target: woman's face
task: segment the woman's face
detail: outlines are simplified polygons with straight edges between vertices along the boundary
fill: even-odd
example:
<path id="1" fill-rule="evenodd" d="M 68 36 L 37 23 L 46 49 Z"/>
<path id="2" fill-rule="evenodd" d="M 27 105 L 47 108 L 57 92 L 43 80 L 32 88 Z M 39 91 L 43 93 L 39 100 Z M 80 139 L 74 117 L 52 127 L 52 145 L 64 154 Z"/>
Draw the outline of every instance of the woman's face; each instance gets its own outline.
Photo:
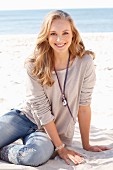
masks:
<path id="1" fill-rule="evenodd" d="M 69 21 L 62 19 L 55 19 L 52 23 L 50 29 L 49 35 L 48 36 L 48 40 L 51 47 L 53 48 L 54 52 L 60 53 L 61 54 L 63 52 L 67 52 L 69 47 L 70 46 L 72 41 L 72 36 L 73 38 L 71 27 Z"/>

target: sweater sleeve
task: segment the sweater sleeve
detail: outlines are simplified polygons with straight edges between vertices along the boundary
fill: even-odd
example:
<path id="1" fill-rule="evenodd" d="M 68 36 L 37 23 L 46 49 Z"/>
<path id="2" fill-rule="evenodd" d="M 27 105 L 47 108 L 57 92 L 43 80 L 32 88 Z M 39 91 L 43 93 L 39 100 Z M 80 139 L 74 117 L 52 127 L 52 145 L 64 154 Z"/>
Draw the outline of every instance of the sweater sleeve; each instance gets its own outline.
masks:
<path id="1" fill-rule="evenodd" d="M 80 98 L 79 105 L 84 105 L 82 106 L 89 105 L 91 102 L 92 93 L 93 91 L 96 79 L 95 68 L 93 61 L 94 60 L 90 57 L 89 61 L 87 63 L 85 70 L 84 70 L 85 72 L 83 80 L 80 94 Z"/>
<path id="2" fill-rule="evenodd" d="M 26 99 L 29 106 L 31 110 L 32 115 L 33 113 L 33 118 L 34 118 L 36 123 L 38 122 L 39 124 L 39 121 L 41 125 L 44 125 L 50 122 L 54 119 L 54 117 L 51 113 L 51 108 L 50 103 L 47 96 L 46 95 L 44 91 L 43 87 L 37 79 L 36 77 L 32 76 L 31 71 L 30 65 L 25 68 L 27 69 L 26 82 Z"/>

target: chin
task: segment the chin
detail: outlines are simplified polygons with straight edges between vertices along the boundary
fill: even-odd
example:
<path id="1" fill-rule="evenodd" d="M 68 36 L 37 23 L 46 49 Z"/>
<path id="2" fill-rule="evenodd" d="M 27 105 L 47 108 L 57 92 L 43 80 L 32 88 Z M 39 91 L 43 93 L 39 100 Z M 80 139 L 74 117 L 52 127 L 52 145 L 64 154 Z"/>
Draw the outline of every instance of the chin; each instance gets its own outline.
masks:
<path id="1" fill-rule="evenodd" d="M 67 47 L 63 48 L 54 48 L 52 49 L 56 52 L 62 53 L 60 52 L 65 52 L 69 50 L 69 48 L 65 48 Z"/>

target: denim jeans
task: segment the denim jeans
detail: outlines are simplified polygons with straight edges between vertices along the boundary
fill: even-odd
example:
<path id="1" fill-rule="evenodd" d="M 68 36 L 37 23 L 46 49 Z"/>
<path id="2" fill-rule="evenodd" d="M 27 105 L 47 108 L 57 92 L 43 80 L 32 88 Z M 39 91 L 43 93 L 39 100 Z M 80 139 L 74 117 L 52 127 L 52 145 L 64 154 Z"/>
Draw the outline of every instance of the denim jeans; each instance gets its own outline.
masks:
<path id="1" fill-rule="evenodd" d="M 49 138 L 46 133 L 36 131 L 37 129 L 37 125 L 30 121 L 21 111 L 17 110 L 11 110 L 11 111 L 7 113 L 0 117 L 0 150 L 1 148 L 0 154 L 0 158 L 11 163 L 23 165 L 36 166 L 38 166 L 44 163 L 49 160 L 52 155 L 54 151 L 54 146 L 50 139 Z M 21 138 L 23 142 L 22 144 L 15 143 L 14 141 L 15 141 L 20 138 Z"/>

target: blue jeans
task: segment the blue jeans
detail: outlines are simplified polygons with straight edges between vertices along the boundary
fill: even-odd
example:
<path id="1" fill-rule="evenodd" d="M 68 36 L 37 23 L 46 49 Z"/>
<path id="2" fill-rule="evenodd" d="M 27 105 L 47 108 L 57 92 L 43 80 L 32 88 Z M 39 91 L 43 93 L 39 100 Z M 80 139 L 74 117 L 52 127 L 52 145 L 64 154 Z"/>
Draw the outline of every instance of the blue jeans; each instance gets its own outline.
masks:
<path id="1" fill-rule="evenodd" d="M 34 166 L 38 166 L 44 163 L 49 160 L 52 155 L 54 151 L 54 146 L 50 139 L 49 138 L 46 133 L 36 131 L 37 129 L 37 125 L 30 121 L 21 111 L 17 110 L 11 110 L 11 111 L 7 113 L 0 117 L 0 150 L 1 148 L 0 155 L 1 159 L 15 164 L 25 165 Z M 21 138 L 23 142 L 24 143 L 20 144 L 12 143 L 15 141 L 20 138 Z"/>

